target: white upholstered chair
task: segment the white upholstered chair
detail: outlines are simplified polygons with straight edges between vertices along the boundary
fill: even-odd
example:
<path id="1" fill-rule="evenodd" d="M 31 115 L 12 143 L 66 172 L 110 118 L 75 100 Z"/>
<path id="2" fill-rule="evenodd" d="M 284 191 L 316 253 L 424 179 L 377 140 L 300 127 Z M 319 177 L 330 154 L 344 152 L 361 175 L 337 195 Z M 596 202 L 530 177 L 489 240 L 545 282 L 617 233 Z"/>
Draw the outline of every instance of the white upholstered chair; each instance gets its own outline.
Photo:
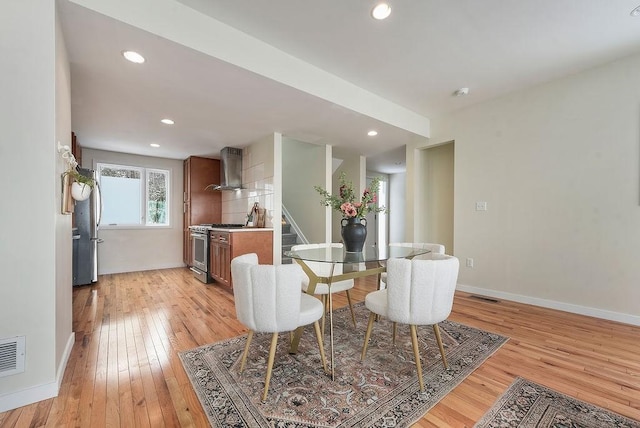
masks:
<path id="1" fill-rule="evenodd" d="M 431 260 L 388 259 L 387 264 L 387 288 L 369 293 L 365 299 L 365 305 L 371 312 L 365 336 L 361 359 L 365 358 L 368 343 L 376 315 L 384 316 L 394 323 L 394 331 L 396 323 L 409 324 L 420 389 L 424 391 L 420 358 L 418 346 L 416 325 L 432 325 L 445 368 L 449 368 L 439 330 L 438 323 L 447 319 L 452 309 L 454 295 L 460 263 L 456 257 L 445 255 L 433 254 Z"/>
<path id="2" fill-rule="evenodd" d="M 429 243 L 396 242 L 398 243 L 390 243 L 389 246 L 405 247 L 409 247 L 426 249 L 430 250 L 430 253 L 414 257 L 414 259 L 431 259 L 433 254 L 445 254 L 445 246 L 441 244 Z M 386 272 L 380 273 L 379 282 L 379 289 L 385 288 L 386 284 Z"/>
<path id="3" fill-rule="evenodd" d="M 299 265 L 259 265 L 257 254 L 251 253 L 234 258 L 231 263 L 231 268 L 234 287 L 234 297 L 237 317 L 249 330 L 248 336 L 241 361 L 240 372 L 244 370 L 248 351 L 254 332 L 265 333 L 272 333 L 272 337 L 268 360 L 264 391 L 262 397 L 262 401 L 266 400 L 271 376 L 279 332 L 290 332 L 300 327 L 313 323 L 315 330 L 323 366 L 326 373 L 326 362 L 318 320 L 323 316 L 323 304 L 312 296 L 302 293 L 300 289 L 304 274 Z"/>
<path id="4" fill-rule="evenodd" d="M 332 294 L 345 291 L 351 312 L 353 324 L 356 326 L 356 320 L 349 291 L 354 287 L 354 279 L 350 279 L 331 283 L 330 290 Z M 330 276 L 332 265 L 329 263 L 307 261 L 303 262 L 318 276 Z M 343 248 L 343 243 L 322 243 L 320 244 L 301 244 L 292 246 L 292 251 L 313 248 Z M 322 283 L 317 283 L 314 294 L 322 296 L 322 300 L 324 304 L 326 314 L 329 289 L 329 285 Z M 333 268 L 333 275 L 338 275 L 343 273 L 343 265 L 337 262 Z M 305 275 L 302 286 L 303 290 L 306 294 L 309 286 L 309 278 Z M 323 331 L 324 329 L 324 318 L 323 320 Z"/>

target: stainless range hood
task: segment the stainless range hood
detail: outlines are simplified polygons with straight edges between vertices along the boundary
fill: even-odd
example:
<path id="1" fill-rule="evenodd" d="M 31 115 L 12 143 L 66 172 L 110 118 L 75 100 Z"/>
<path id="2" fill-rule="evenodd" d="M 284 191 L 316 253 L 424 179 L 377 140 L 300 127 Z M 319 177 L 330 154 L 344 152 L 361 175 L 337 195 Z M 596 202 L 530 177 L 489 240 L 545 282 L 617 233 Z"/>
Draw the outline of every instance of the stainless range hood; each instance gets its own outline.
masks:
<path id="1" fill-rule="evenodd" d="M 242 149 L 230 147 L 226 147 L 221 150 L 220 155 L 221 166 L 220 173 L 220 185 L 214 185 L 214 184 L 207 186 L 207 189 L 220 190 L 237 190 L 242 189 Z"/>

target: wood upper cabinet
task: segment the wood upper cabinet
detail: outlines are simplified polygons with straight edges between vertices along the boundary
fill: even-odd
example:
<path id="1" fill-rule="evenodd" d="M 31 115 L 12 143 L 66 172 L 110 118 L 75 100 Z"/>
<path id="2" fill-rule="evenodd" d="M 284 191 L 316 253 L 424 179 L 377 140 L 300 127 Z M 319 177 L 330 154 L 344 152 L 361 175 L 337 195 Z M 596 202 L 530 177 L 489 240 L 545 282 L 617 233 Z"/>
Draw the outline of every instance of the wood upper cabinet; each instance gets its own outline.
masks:
<path id="1" fill-rule="evenodd" d="M 71 151 L 76 160 L 78 165 L 82 167 L 82 148 L 78 142 L 77 141 L 76 133 L 72 132 L 71 143 Z"/>
<path id="2" fill-rule="evenodd" d="M 205 190 L 205 187 L 211 184 L 218 184 L 220 180 L 220 160 L 192 156 L 184 161 L 183 170 L 184 177 L 183 192 L 183 261 L 186 265 L 191 266 L 191 241 L 188 227 L 192 225 L 212 223 L 221 223 L 222 214 L 221 201 L 222 197 L 220 191 Z"/>

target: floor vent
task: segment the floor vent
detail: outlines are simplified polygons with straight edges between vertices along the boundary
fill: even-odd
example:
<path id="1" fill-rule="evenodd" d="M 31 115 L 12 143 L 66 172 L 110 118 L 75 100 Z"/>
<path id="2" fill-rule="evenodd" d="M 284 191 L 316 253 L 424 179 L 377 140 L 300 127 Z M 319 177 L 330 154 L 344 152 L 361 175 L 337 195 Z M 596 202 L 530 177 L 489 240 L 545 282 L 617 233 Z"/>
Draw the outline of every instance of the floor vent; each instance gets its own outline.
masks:
<path id="1" fill-rule="evenodd" d="M 0 377 L 2 377 L 24 372 L 25 360 L 25 336 L 18 336 L 4 339 L 0 339 Z"/>
<path id="2" fill-rule="evenodd" d="M 497 303 L 501 302 L 499 300 L 488 297 L 477 295 L 470 295 L 470 297 L 476 299 L 484 301 L 491 303 Z"/>

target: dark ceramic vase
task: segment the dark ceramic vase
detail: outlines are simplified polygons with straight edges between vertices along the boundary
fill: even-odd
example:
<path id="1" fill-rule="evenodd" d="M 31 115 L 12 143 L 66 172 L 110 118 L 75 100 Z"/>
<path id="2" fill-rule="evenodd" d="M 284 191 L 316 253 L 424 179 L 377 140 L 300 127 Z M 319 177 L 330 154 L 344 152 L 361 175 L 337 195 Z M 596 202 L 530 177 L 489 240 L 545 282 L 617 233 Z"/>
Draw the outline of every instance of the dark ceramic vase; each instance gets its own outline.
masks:
<path id="1" fill-rule="evenodd" d="M 366 224 L 366 219 L 362 218 L 353 217 L 351 218 L 343 218 L 341 221 L 341 232 L 346 252 L 362 252 L 367 233 Z"/>

